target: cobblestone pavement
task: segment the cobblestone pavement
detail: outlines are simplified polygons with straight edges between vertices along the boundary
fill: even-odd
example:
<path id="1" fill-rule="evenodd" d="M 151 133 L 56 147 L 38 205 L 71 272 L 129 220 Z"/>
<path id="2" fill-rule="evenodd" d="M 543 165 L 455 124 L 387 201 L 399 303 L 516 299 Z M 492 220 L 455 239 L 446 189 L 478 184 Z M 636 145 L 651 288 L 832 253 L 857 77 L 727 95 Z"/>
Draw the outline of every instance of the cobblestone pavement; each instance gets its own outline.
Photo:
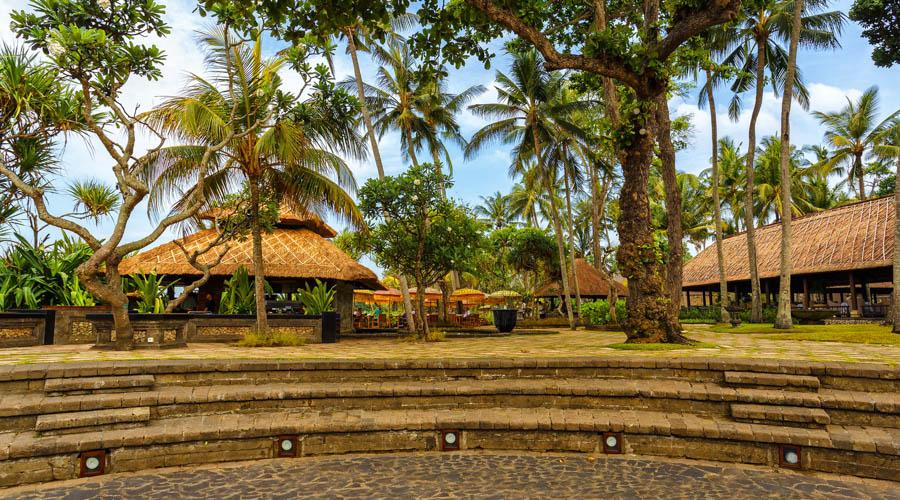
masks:
<path id="1" fill-rule="evenodd" d="M 91 350 L 89 345 L 66 345 L 0 349 L 0 364 L 45 363 L 139 359 L 421 359 L 493 357 L 497 358 L 599 356 L 627 356 L 680 357 L 688 356 L 882 363 L 893 365 L 900 363 L 900 346 L 850 343 L 785 340 L 775 340 L 765 334 L 737 334 L 712 332 L 706 325 L 686 325 L 688 336 L 699 341 L 715 344 L 717 348 L 689 348 L 664 351 L 630 351 L 613 349 L 606 346 L 626 340 L 624 333 L 612 332 L 558 329 L 551 335 L 514 335 L 505 337 L 457 338 L 437 343 L 410 342 L 394 338 L 347 339 L 335 344 L 313 344 L 297 347 L 245 348 L 222 344 L 191 344 L 188 348 L 120 352 Z"/>
<path id="2" fill-rule="evenodd" d="M 186 470 L 178 469 L 70 482 L 64 487 L 53 485 L 30 491 L 20 490 L 9 497 L 19 499 L 157 498 L 164 499 L 189 498 L 491 498 L 729 498 L 900 498 L 900 487 L 892 483 L 796 474 L 753 468 L 631 458 L 592 458 L 581 455 L 459 454 L 433 454 L 374 455 L 274 460 Z"/>

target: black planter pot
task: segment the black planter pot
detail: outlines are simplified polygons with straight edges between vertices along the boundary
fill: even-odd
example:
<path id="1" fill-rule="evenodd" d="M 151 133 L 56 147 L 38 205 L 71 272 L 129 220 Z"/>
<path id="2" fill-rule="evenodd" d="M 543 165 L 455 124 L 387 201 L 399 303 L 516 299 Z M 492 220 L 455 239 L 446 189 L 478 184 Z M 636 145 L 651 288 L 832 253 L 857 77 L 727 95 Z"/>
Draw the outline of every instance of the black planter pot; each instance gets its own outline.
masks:
<path id="1" fill-rule="evenodd" d="M 339 341 L 340 335 L 340 315 L 336 312 L 324 312 L 322 315 L 322 343 L 335 343 Z"/>
<path id="2" fill-rule="evenodd" d="M 516 325 L 517 317 L 517 309 L 493 309 L 492 313 L 494 325 L 500 333 L 506 333 L 512 331 Z"/>

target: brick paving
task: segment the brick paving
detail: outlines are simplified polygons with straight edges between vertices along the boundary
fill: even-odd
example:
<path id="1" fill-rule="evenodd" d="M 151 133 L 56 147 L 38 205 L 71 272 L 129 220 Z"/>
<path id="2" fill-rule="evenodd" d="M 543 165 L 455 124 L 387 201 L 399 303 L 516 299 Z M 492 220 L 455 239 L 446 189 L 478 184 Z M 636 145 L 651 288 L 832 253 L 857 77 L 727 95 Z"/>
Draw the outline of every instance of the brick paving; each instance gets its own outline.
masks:
<path id="1" fill-rule="evenodd" d="M 436 454 L 432 453 L 329 457 L 273 460 L 213 467 L 163 470 L 151 473 L 125 474 L 7 491 L 8 498 L 22 499 L 155 498 L 451 498 L 667 498 L 900 498 L 900 488 L 894 483 L 782 472 L 758 468 L 654 459 L 556 454 L 464 453 Z"/>
<path id="2" fill-rule="evenodd" d="M 688 336 L 699 341 L 715 344 L 717 348 L 690 348 L 662 351 L 633 351 L 613 349 L 606 346 L 626 340 L 624 333 L 558 329 L 554 335 L 515 335 L 503 337 L 457 338 L 437 343 L 410 342 L 397 338 L 346 339 L 336 344 L 313 344 L 296 347 L 262 348 L 245 348 L 224 344 L 192 344 L 186 348 L 121 352 L 92 350 L 89 345 L 69 345 L 8 348 L 0 350 L 0 364 L 59 363 L 90 361 L 145 359 L 390 359 L 513 358 L 599 356 L 683 357 L 688 356 L 880 363 L 892 365 L 900 364 L 900 346 L 783 340 L 773 340 L 765 334 L 733 334 L 712 332 L 706 325 L 686 325 Z"/>

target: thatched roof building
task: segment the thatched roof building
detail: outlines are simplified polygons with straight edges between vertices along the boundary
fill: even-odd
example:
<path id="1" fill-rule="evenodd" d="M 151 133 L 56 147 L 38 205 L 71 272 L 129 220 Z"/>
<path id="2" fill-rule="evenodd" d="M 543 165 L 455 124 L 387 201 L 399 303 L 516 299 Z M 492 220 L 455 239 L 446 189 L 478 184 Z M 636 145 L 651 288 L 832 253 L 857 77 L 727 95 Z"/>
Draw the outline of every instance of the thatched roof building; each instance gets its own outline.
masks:
<path id="1" fill-rule="evenodd" d="M 819 294 L 819 303 L 843 302 L 845 292 L 856 303 L 856 293 L 850 294 L 851 288 L 865 290 L 866 301 L 872 284 L 892 281 L 891 269 L 893 254 L 894 216 L 894 197 L 883 197 L 850 204 L 796 218 L 792 222 L 792 290 L 803 295 L 803 302 L 808 306 L 810 293 Z M 756 229 L 756 241 L 759 273 L 763 294 L 777 293 L 780 268 L 781 223 L 775 223 Z M 725 272 L 730 292 L 743 294 L 749 292 L 749 266 L 747 252 L 746 232 L 723 239 Z M 719 292 L 716 245 L 712 244 L 684 265 L 683 286 L 684 291 Z"/>
<path id="2" fill-rule="evenodd" d="M 337 235 L 336 231 L 314 214 L 301 214 L 282 210 L 274 230 L 262 236 L 262 246 L 266 278 L 270 281 L 281 279 L 294 280 L 319 279 L 349 283 L 356 288 L 378 290 L 384 289 L 373 272 L 338 249 L 329 239 Z M 153 272 L 170 277 L 198 277 L 202 274 L 189 263 L 186 254 L 173 242 L 169 242 L 123 260 L 119 267 L 123 275 Z M 232 241 L 228 250 L 219 264 L 212 269 L 213 277 L 229 277 L 242 265 L 252 276 L 252 241 L 249 237 L 241 241 Z M 217 237 L 214 229 L 206 229 L 190 235 L 180 240 L 187 251 L 191 252 L 203 248 Z M 215 260 L 219 249 L 214 249 L 197 259 L 204 264 Z"/>
<path id="3" fill-rule="evenodd" d="M 582 298 L 606 298 L 609 293 L 609 283 L 602 273 L 595 268 L 583 258 L 577 258 L 575 261 L 575 270 L 577 274 L 580 293 Z M 557 281 L 551 281 L 540 286 L 535 293 L 535 297 L 557 297 L 562 295 L 562 285 Z M 619 296 L 624 297 L 627 293 L 627 288 L 625 284 L 614 280 Z M 570 269 L 569 272 L 569 283 L 573 297 L 575 292 L 574 285 L 574 277 Z"/>

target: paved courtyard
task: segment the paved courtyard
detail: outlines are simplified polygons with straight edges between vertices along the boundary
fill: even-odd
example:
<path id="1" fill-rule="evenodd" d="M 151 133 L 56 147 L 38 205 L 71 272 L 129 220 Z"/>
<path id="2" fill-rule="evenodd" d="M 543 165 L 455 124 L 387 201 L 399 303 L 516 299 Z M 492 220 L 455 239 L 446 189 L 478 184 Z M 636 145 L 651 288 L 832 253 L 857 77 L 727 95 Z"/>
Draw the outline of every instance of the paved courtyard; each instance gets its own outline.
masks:
<path id="1" fill-rule="evenodd" d="M 661 351 L 633 351 L 613 349 L 607 345 L 625 341 L 624 333 L 580 330 L 575 332 L 564 329 L 551 329 L 555 334 L 531 335 L 515 335 L 503 337 L 455 338 L 436 343 L 411 342 L 396 338 L 346 339 L 336 344 L 316 344 L 286 348 L 245 348 L 222 344 L 191 344 L 188 348 L 121 352 L 91 350 L 89 345 L 66 345 L 0 349 L 0 364 L 44 363 L 140 359 L 418 359 L 494 357 L 498 358 L 600 356 L 641 356 L 680 357 L 689 356 L 883 363 L 894 365 L 900 364 L 900 346 L 888 345 L 786 340 L 775 340 L 769 334 L 716 333 L 704 325 L 687 325 L 687 336 L 699 341 L 715 344 L 716 348 L 690 348 Z"/>
<path id="2" fill-rule="evenodd" d="M 771 471 L 765 469 L 646 459 L 553 454 L 531 455 L 503 454 L 441 454 L 433 453 L 285 459 L 192 469 L 172 469 L 151 473 L 129 474 L 96 479 L 71 481 L 64 485 L 48 485 L 29 490 L 20 489 L 8 496 L 15 499 L 174 498 L 489 498 L 730 498 L 900 498 L 900 487 L 891 483 Z"/>

